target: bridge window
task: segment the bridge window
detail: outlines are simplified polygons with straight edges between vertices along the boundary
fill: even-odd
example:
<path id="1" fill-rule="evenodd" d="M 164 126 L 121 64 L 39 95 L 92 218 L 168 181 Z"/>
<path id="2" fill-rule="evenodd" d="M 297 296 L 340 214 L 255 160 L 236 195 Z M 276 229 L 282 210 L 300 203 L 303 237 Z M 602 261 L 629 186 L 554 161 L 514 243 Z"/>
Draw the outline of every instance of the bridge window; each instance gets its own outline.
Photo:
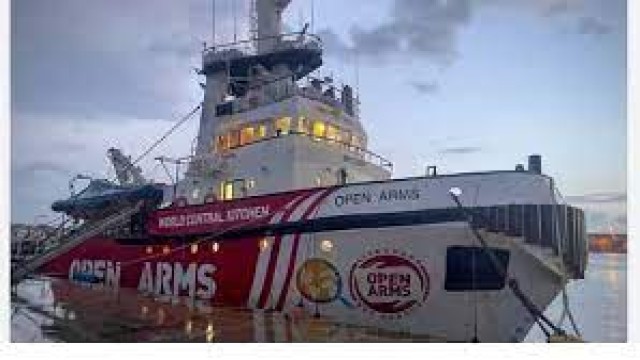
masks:
<path id="1" fill-rule="evenodd" d="M 336 127 L 332 125 L 327 125 L 326 130 L 326 138 L 330 140 L 336 140 L 337 138 L 338 131 Z"/>
<path id="2" fill-rule="evenodd" d="M 279 130 L 281 134 L 287 134 L 290 132 L 291 128 L 291 118 L 289 117 L 284 117 L 277 119 L 275 123 L 275 128 L 277 132 Z"/>
<path id="3" fill-rule="evenodd" d="M 243 128 L 240 134 L 240 145 L 245 145 L 251 143 L 255 141 L 255 131 L 254 127 L 246 127 L 244 128 Z"/>
<path id="4" fill-rule="evenodd" d="M 312 131 L 313 129 L 313 136 L 319 138 L 324 138 L 325 136 L 326 126 L 324 122 L 317 120 L 315 122 L 314 120 Z"/>
<path id="5" fill-rule="evenodd" d="M 258 125 L 258 137 L 261 138 L 265 138 L 267 135 L 267 129 L 265 124 L 262 124 Z"/>
<path id="6" fill-rule="evenodd" d="M 308 128 L 308 122 L 304 117 L 300 117 L 298 120 L 297 132 L 301 134 L 307 134 L 309 133 Z"/>

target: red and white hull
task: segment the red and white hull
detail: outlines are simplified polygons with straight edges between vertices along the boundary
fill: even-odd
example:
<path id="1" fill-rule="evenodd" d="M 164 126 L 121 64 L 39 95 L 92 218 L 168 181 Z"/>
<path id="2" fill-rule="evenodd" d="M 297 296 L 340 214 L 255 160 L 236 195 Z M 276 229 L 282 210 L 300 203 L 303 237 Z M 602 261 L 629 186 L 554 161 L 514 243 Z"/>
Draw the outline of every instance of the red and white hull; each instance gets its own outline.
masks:
<path id="1" fill-rule="evenodd" d="M 96 237 L 49 262 L 41 269 L 42 273 L 103 286 L 136 288 L 151 295 L 170 298 L 183 297 L 195 300 L 196 304 L 233 306 L 287 312 L 299 308 L 346 323 L 375 326 L 386 329 L 440 337 L 449 341 L 468 341 L 476 336 L 482 341 L 521 341 L 535 321 L 496 274 L 474 267 L 474 281 L 485 282 L 469 284 L 468 263 L 480 264 L 481 250 L 465 219 L 441 190 L 456 186 L 463 190 L 462 202 L 480 207 L 514 204 L 550 204 L 546 177 L 511 173 L 415 179 L 306 190 L 204 205 L 159 210 L 148 215 L 146 236 L 123 239 Z M 538 308 L 545 309 L 562 287 L 561 278 L 553 264 L 557 259 L 550 250 L 501 229 L 482 231 L 490 248 L 503 256 L 509 277 L 518 280 L 521 288 Z M 528 176 L 528 189 L 516 193 L 500 193 L 491 200 L 487 195 L 473 196 L 472 187 L 492 183 L 497 175 L 504 180 L 521 181 L 520 176 Z"/>

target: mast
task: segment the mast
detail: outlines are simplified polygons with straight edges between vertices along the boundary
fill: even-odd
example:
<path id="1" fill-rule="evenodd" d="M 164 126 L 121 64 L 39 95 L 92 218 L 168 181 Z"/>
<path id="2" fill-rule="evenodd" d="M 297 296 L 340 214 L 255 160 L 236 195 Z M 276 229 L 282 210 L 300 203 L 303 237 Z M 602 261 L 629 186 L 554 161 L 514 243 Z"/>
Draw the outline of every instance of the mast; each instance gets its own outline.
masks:
<path id="1" fill-rule="evenodd" d="M 290 4 L 291 0 L 256 0 L 257 20 L 257 33 L 258 37 L 256 47 L 259 54 L 268 53 L 274 49 L 279 40 L 277 37 L 281 34 L 281 29 L 282 15 L 287 6 Z"/>

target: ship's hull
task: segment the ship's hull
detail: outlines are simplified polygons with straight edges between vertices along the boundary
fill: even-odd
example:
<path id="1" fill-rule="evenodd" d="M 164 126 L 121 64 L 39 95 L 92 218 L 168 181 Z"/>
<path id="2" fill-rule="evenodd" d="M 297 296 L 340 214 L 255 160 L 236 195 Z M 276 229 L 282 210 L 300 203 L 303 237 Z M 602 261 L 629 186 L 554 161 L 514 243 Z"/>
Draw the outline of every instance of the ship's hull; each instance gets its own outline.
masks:
<path id="1" fill-rule="evenodd" d="M 391 182 L 350 187 L 307 190 L 257 199 L 247 199 L 236 204 L 215 204 L 192 208 L 162 210 L 150 215 L 145 237 L 122 239 L 96 237 L 51 261 L 40 270 L 46 274 L 111 287 L 129 287 L 162 298 L 188 298 L 197 306 L 219 305 L 278 311 L 286 313 L 304 310 L 313 314 L 349 324 L 373 326 L 389 330 L 422 334 L 448 341 L 472 341 L 497 342 L 522 341 L 535 321 L 505 283 L 508 277 L 517 280 L 521 289 L 538 309 L 544 310 L 561 289 L 562 278 L 553 264 L 553 250 L 532 244 L 527 237 L 505 231 L 510 223 L 508 219 L 503 222 L 506 228 L 487 226 L 481 232 L 489 247 L 484 249 L 474 236 L 464 214 L 457 208 L 438 205 L 436 196 L 428 196 L 437 187 L 423 178 L 409 182 Z M 500 274 L 486 257 L 486 250 L 492 251 L 507 271 L 507 277 Z M 541 219 L 539 235 L 543 233 L 544 223 Z M 429 205 L 416 203 L 429 198 Z M 456 184 L 465 185 L 459 178 Z M 389 193 L 396 190 L 391 200 Z"/>

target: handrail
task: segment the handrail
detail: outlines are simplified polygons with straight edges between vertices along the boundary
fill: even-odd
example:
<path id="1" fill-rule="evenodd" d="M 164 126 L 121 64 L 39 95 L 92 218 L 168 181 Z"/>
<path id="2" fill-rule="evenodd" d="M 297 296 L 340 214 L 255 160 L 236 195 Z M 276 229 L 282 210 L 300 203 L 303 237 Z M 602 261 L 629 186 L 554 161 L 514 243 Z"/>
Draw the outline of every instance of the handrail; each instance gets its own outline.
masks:
<path id="1" fill-rule="evenodd" d="M 17 283 L 42 266 L 52 259 L 71 250 L 85 241 L 99 234 L 108 228 L 119 224 L 127 220 L 130 216 L 139 211 L 144 205 L 144 201 L 140 201 L 133 206 L 126 208 L 103 219 L 97 220 L 94 222 L 87 222 L 71 233 L 63 234 L 58 240 L 57 246 L 42 253 L 16 269 L 12 269 L 11 278 L 11 284 Z"/>
<path id="2" fill-rule="evenodd" d="M 297 41 L 304 44 L 315 43 L 322 47 L 322 41 L 320 37 L 316 35 L 303 32 L 292 32 L 259 38 L 249 39 L 245 39 L 228 43 L 207 47 L 202 50 L 203 58 L 213 53 L 218 53 L 234 49 L 239 50 L 238 48 L 245 46 L 250 46 L 252 51 L 257 51 L 254 45 L 260 42 L 277 39 L 281 40 L 296 36 Z M 284 44 L 286 43 L 281 41 L 279 44 Z M 301 40 L 311 40 L 309 41 L 298 41 Z"/>
<path id="3" fill-rule="evenodd" d="M 359 114 L 359 102 L 354 100 L 353 107 L 353 114 L 348 113 L 345 105 L 338 98 L 325 96 L 324 94 L 313 91 L 306 87 L 301 87 L 295 85 L 280 87 L 275 93 L 263 94 L 265 97 L 257 101 L 246 97 L 239 98 L 232 101 L 233 113 L 236 114 L 247 112 L 265 105 L 280 102 L 298 96 L 302 97 L 306 99 L 320 102 L 326 105 L 340 110 L 353 118 L 358 118 Z M 336 93 L 341 89 L 335 88 Z"/>

